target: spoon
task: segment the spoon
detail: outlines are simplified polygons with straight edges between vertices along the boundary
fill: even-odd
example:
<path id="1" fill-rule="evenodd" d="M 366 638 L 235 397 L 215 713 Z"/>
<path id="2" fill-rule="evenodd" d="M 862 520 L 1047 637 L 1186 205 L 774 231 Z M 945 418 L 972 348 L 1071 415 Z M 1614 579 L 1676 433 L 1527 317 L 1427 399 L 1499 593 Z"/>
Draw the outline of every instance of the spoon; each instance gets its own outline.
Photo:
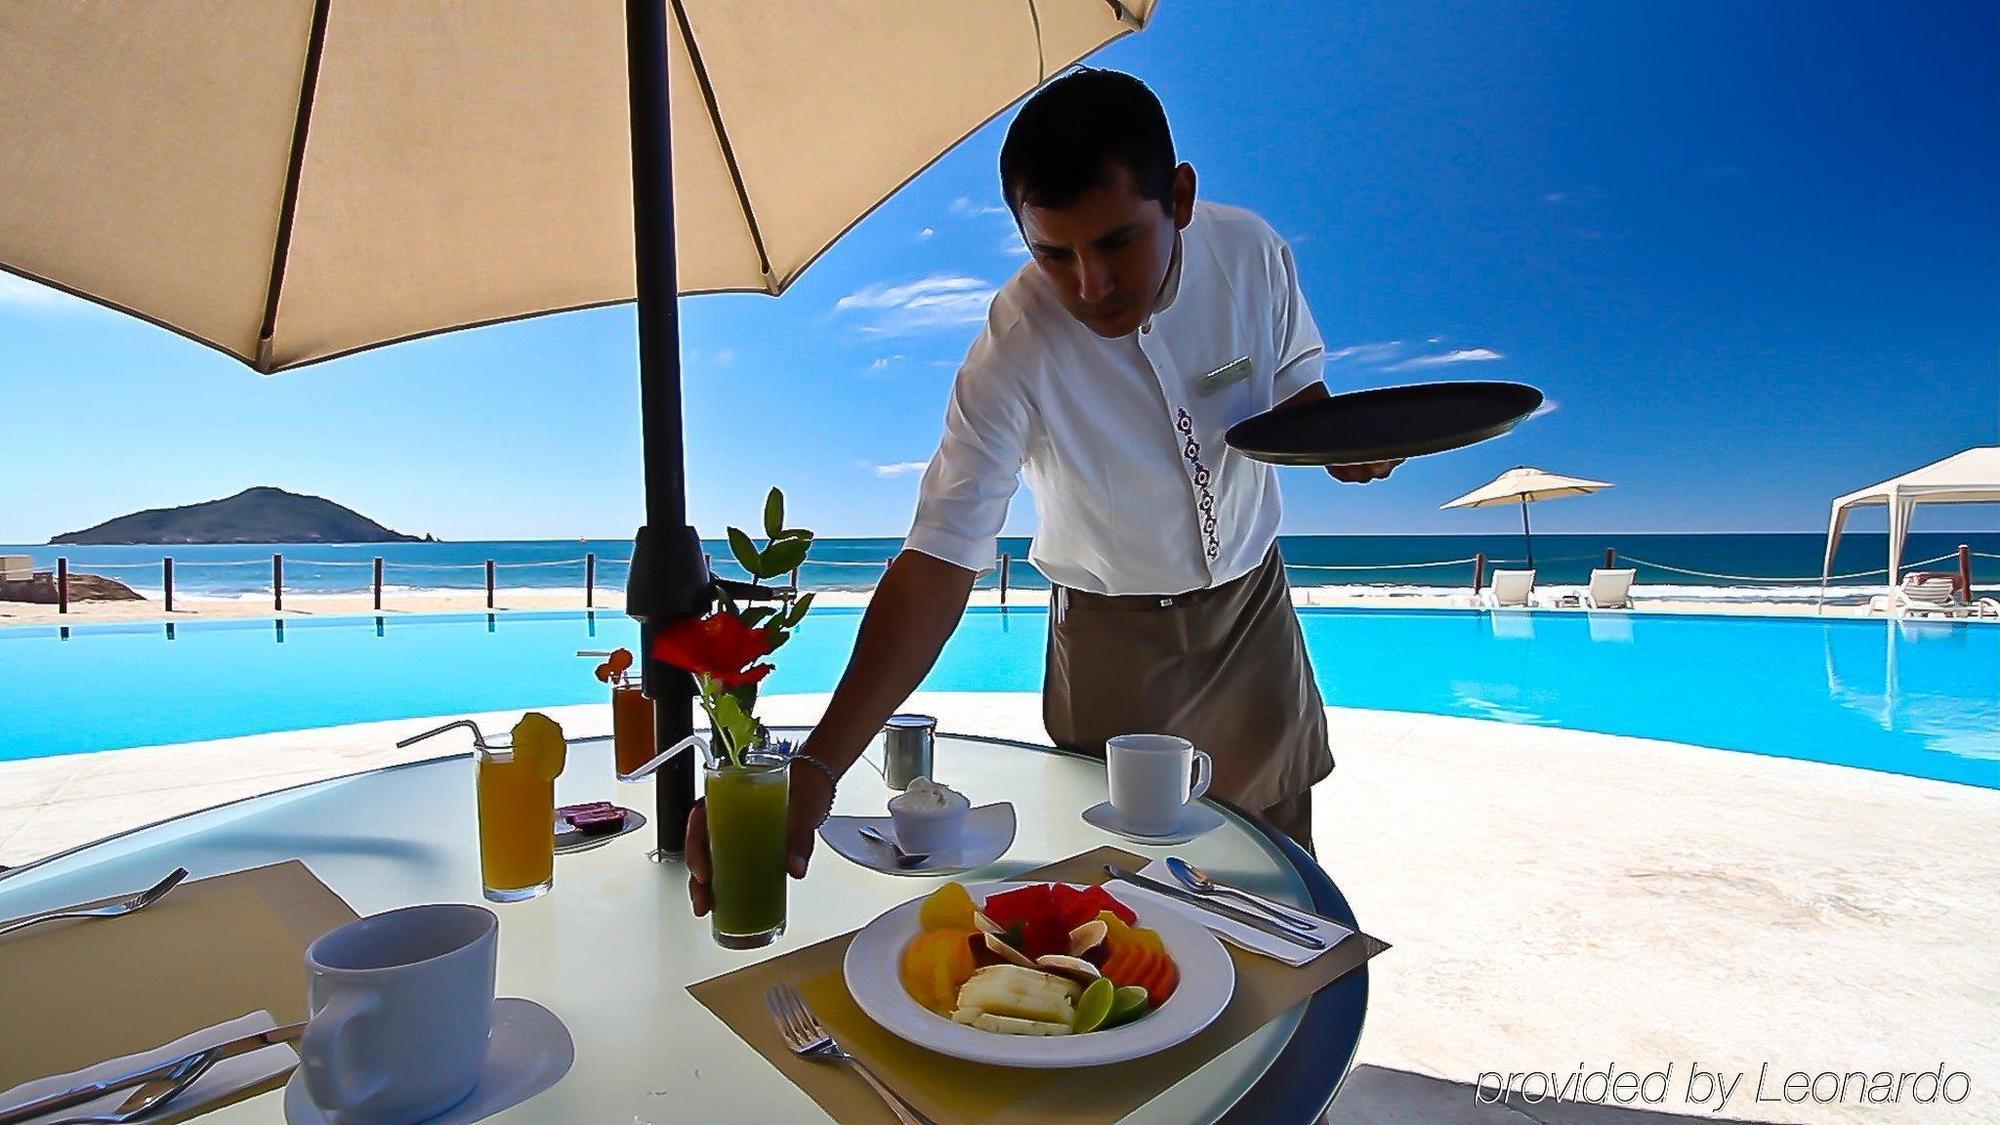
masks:
<path id="1" fill-rule="evenodd" d="M 930 857 L 930 853 L 907 852 L 901 845 L 882 834 L 871 825 L 862 825 L 858 831 L 861 836 L 891 850 L 895 856 L 898 866 L 903 867 L 914 866 L 923 862 Z"/>
<path id="2" fill-rule="evenodd" d="M 1177 857 L 1167 857 L 1166 864 L 1171 874 L 1183 885 L 1198 893 L 1229 896 L 1247 903 L 1285 925 L 1306 932 L 1316 931 L 1317 924 L 1298 915 L 1270 904 L 1257 897 L 1216 881 L 1204 871 Z"/>

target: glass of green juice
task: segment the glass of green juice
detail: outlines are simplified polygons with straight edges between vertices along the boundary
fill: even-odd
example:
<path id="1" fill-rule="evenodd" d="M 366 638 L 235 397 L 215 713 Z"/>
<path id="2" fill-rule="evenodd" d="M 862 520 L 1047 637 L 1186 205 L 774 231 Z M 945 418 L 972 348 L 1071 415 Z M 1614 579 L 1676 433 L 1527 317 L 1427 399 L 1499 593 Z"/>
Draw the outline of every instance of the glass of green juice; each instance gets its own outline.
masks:
<path id="1" fill-rule="evenodd" d="M 704 786 L 711 863 L 712 929 L 715 942 L 728 949 L 748 949 L 766 946 L 784 932 L 787 908 L 787 852 L 789 753 L 765 748 L 744 750 L 741 765 L 711 762 L 704 766 Z"/>

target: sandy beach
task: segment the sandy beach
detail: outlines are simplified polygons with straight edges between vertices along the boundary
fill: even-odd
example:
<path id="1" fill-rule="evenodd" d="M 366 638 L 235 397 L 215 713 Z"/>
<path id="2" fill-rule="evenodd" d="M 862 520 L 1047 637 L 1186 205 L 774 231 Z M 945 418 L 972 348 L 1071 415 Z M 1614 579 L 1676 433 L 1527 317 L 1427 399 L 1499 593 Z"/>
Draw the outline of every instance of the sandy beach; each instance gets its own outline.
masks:
<path id="1" fill-rule="evenodd" d="M 483 589 L 395 590 L 385 592 L 382 609 L 376 609 L 371 594 L 286 593 L 282 610 L 274 610 L 269 594 L 228 597 L 177 595 L 171 615 L 158 600 L 72 602 L 66 615 L 52 605 L 0 601 L 0 625 L 78 625 L 105 622 L 155 622 L 242 618 L 313 617 L 584 610 L 587 606 L 581 589 L 504 588 L 497 591 L 490 610 Z M 1635 587 L 1633 612 L 1863 617 L 1871 616 L 1866 605 L 1849 599 L 1820 608 L 1809 601 L 1684 596 L 1649 595 L 1645 586 Z M 1340 608 L 1475 609 L 1471 592 L 1361 592 L 1352 587 L 1297 586 L 1292 592 L 1295 605 Z M 831 590 L 817 592 L 816 604 L 827 606 L 864 606 L 872 595 L 867 591 Z M 1047 590 L 1012 590 L 1007 597 L 1008 606 L 1047 606 Z M 623 591 L 598 590 L 592 608 L 608 612 L 623 612 Z M 970 603 L 975 607 L 1001 605 L 997 590 L 975 590 Z M 1541 595 L 1575 595 L 1579 587 L 1553 586 L 1540 588 Z"/>
<path id="2" fill-rule="evenodd" d="M 2000 1004 L 2000 880 L 1989 851 L 2000 830 L 2000 792 L 1791 760 L 1562 730 L 1415 714 L 1329 709 L 1339 768 L 1316 792 L 1318 852 L 1368 929 L 1396 946 L 1374 962 L 1371 1007 L 1357 1071 L 1330 1118 L 1336 1122 L 1524 1122 L 1527 1112 L 1476 1105 L 1470 1088 L 1484 1073 L 1673 1068 L 1677 1099 L 1658 1108 L 1693 1120 L 1989 1122 L 2000 1057 L 1991 1017 Z M 124 828 L 263 791 L 431 754 L 393 749 L 393 740 L 437 722 L 426 718 L 0 764 L 0 863 L 16 864 Z M 1775 1073 L 1934 1068 L 1968 1073 L 1974 1097 L 1959 1105 L 1794 1105 L 1751 1098 L 1760 1066 Z M 1036 695 L 934 693 L 911 700 L 950 728 L 1043 742 Z M 1678 1101 L 1691 1065 L 1748 1076 L 1722 1114 Z M 826 697 L 805 694 L 768 700 L 771 722 L 811 723 Z M 574 736 L 608 732 L 608 706 L 586 705 L 553 711 Z M 1640 1119 L 1546 1104 L 1531 1119 L 1620 1123 Z"/>

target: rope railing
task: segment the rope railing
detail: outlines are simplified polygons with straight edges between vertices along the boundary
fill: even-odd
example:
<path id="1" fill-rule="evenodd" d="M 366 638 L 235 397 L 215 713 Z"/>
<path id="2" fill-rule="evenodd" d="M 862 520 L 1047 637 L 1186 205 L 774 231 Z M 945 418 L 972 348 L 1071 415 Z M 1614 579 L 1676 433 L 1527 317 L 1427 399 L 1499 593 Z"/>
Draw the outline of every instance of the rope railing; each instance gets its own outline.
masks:
<path id="1" fill-rule="evenodd" d="M 1286 569 L 1350 571 L 1373 571 L 1419 569 L 1463 565 L 1476 561 L 1477 555 L 1459 559 L 1406 563 L 1382 564 L 1322 564 L 1286 563 Z"/>
<path id="2" fill-rule="evenodd" d="M 1822 581 L 1822 575 L 1812 575 L 1800 577 L 1776 577 L 1743 575 L 1704 571 L 1680 567 L 1644 559 L 1635 555 L 1625 554 L 1623 558 L 1636 563 L 1662 570 L 1706 578 L 1777 584 L 1815 584 Z M 1885 567 L 1871 570 L 1823 576 L 1825 581 L 1830 582 L 1881 575 L 1886 576 L 1889 570 Z M 1903 564 L 1901 568 L 1907 571 L 1955 558 L 1955 552 L 1920 561 Z"/>

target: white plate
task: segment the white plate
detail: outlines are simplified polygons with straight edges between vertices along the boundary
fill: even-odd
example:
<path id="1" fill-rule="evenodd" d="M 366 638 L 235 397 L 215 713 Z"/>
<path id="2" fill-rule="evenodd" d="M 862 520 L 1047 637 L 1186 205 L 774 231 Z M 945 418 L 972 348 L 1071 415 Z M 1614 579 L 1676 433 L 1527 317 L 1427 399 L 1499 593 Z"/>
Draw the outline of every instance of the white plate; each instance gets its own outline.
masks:
<path id="1" fill-rule="evenodd" d="M 550 1088 L 568 1072 L 575 1058 L 574 1043 L 562 1020 L 546 1008 L 523 998 L 499 998 L 494 1001 L 493 1022 L 487 1055 L 475 1087 L 462 1101 L 428 1121 L 426 1125 L 464 1125 L 496 1114 Z M 303 1067 L 295 1070 L 284 1091 L 283 1108 L 288 1125 L 331 1125 L 333 1118 L 313 1102 L 304 1085 Z"/>
<path id="2" fill-rule="evenodd" d="M 891 816 L 830 816 L 817 833 L 830 848 L 852 862 L 887 874 L 905 876 L 933 876 L 954 874 L 992 864 L 1004 856 L 1016 836 L 1016 813 L 1011 803 L 1001 802 L 975 807 L 968 812 L 959 848 L 932 854 L 922 863 L 899 868 L 887 847 L 861 836 L 860 829 L 868 825 L 892 840 L 897 839 Z"/>
<path id="3" fill-rule="evenodd" d="M 920 1006 L 903 987 L 897 971 L 904 948 L 919 933 L 918 914 L 922 899 L 909 901 L 881 915 L 854 935 L 843 964 L 844 980 L 861 1010 L 887 1031 L 927 1049 L 976 1062 L 1024 1068 L 1072 1068 L 1118 1062 L 1146 1056 L 1183 1042 L 1203 1030 L 1224 1010 L 1234 991 L 1234 963 L 1220 941 L 1199 923 L 1180 912 L 1151 903 L 1133 902 L 1108 885 L 1106 889 L 1135 911 L 1140 925 L 1157 930 L 1180 972 L 1180 983 L 1166 1003 L 1133 1023 L 1076 1036 L 1032 1037 L 997 1034 L 957 1024 Z M 1030 884 L 1023 882 L 973 884 L 968 889 L 977 903 L 991 894 Z"/>
<path id="4" fill-rule="evenodd" d="M 1136 832 L 1123 824 L 1115 808 L 1108 800 L 1085 810 L 1081 816 L 1091 826 L 1135 842 L 1156 846 L 1175 845 L 1188 842 L 1222 826 L 1226 821 L 1221 813 L 1197 800 L 1184 805 L 1179 824 L 1171 832 L 1161 835 L 1149 835 Z"/>

